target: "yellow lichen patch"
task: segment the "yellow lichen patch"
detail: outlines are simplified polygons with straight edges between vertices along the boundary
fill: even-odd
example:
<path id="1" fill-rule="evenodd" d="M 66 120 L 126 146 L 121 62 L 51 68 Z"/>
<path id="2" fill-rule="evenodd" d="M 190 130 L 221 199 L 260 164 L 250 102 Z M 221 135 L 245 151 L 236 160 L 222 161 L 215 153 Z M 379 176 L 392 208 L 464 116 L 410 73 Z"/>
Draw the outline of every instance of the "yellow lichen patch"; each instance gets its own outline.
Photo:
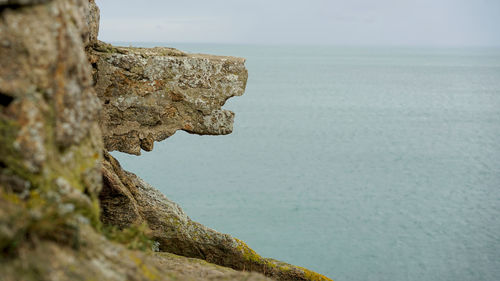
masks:
<path id="1" fill-rule="evenodd" d="M 261 264 L 266 264 L 266 261 L 252 249 L 244 242 L 240 240 L 235 238 L 238 244 L 237 248 L 242 254 L 245 260 Z"/>
<path id="2" fill-rule="evenodd" d="M 136 265 L 140 270 L 142 275 L 148 279 L 151 280 L 159 280 L 159 273 L 157 269 L 153 267 L 151 267 L 146 264 L 138 257 L 132 253 L 130 255 L 131 260 L 136 264 Z"/>
<path id="3" fill-rule="evenodd" d="M 305 276 L 306 280 L 315 281 L 333 281 L 333 280 L 325 276 L 318 273 L 314 272 L 302 267 L 298 267 L 304 272 L 304 278 Z"/>
<path id="4" fill-rule="evenodd" d="M 20 200 L 19 196 L 14 193 L 8 192 L 10 193 L 2 192 L 2 190 L 0 187 L 0 198 L 9 202 L 16 204 L 21 204 L 21 200 Z"/>
<path id="5" fill-rule="evenodd" d="M 279 269 L 281 271 L 286 272 L 291 270 L 292 269 L 288 266 L 280 266 Z"/>

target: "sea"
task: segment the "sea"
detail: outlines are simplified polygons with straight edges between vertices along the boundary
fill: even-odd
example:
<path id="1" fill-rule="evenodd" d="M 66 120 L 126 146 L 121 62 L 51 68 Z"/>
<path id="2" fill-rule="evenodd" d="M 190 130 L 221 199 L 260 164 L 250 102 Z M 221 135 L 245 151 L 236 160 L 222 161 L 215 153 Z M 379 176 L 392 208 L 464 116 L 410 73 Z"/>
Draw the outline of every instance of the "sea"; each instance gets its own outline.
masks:
<path id="1" fill-rule="evenodd" d="M 220 232 L 227 233 L 243 240 L 261 255 L 308 268 L 339 281 L 421 281 L 500 281 L 500 48 L 281 46 L 197 44 L 129 43 L 125 46 L 168 46 L 191 52 L 245 57 L 249 75 L 246 92 L 243 96 L 230 99 L 224 107 L 236 113 L 233 133 L 225 136 L 198 136 L 179 131 L 173 136 L 155 145 L 154 151 L 135 156 L 114 152 L 124 168 L 140 176 L 182 207 L 191 218 Z"/>

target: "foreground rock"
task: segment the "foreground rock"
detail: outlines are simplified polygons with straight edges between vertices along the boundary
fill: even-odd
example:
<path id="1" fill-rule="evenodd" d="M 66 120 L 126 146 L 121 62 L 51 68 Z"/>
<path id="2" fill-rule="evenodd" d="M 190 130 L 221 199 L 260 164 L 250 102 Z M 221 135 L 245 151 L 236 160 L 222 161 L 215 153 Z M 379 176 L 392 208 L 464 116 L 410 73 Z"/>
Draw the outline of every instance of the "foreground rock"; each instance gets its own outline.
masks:
<path id="1" fill-rule="evenodd" d="M 28 203 L 17 201 L 0 189 L 0 226 L 11 226 L 7 232 L 5 228 L 0 228 L 0 245 L 2 250 L 0 257 L 0 279 L 4 281 L 12 281 L 97 280 L 117 281 L 138 280 L 235 280 L 271 281 L 261 274 L 237 271 L 227 268 L 214 265 L 201 260 L 187 258 L 165 253 L 156 253 L 149 251 L 131 250 L 122 245 L 107 240 L 88 225 L 82 224 L 70 224 L 72 214 L 60 215 L 44 211 L 39 218 L 33 215 L 33 205 L 27 210 Z M 21 242 L 22 236 L 27 234 L 31 236 L 28 240 Z M 14 232 L 18 237 L 9 237 L 9 232 Z M 14 248 L 12 239 L 18 243 Z M 30 199 L 29 205 L 34 204 Z"/>
<path id="2" fill-rule="evenodd" d="M 101 122 L 106 148 L 110 151 L 114 150 L 139 155 L 141 150 L 152 151 L 154 141 L 161 141 L 172 135 L 178 130 L 204 135 L 220 135 L 232 133 L 234 113 L 221 108 L 229 97 L 243 95 L 248 75 L 242 58 L 187 54 L 171 48 L 131 48 L 115 47 L 99 42 L 89 54 L 95 69 L 96 91 L 103 104 L 103 111 L 101 115 Z"/>
<path id="3" fill-rule="evenodd" d="M 26 3 L 31 4 L 21 8 L 17 6 L 0 6 L 0 185 L 3 189 L 15 192 L 24 198 L 29 196 L 30 192 L 36 192 L 56 199 L 62 204 L 68 204 L 94 223 L 99 221 L 99 213 L 97 195 L 101 188 L 101 162 L 102 138 L 97 120 L 100 104 L 92 87 L 91 72 L 81 41 L 88 33 L 82 11 L 87 7 L 86 1 L 70 1 L 54 0 L 37 6 L 35 1 L 19 1 L 9 2 L 19 5 Z"/>
<path id="4" fill-rule="evenodd" d="M 164 195 L 135 175 L 123 170 L 117 160 L 112 157 L 109 153 L 105 152 L 103 168 L 103 189 L 99 197 L 102 208 L 102 219 L 105 224 L 115 225 L 124 228 L 133 225 L 147 224 L 151 230 L 151 238 L 158 242 L 160 251 L 169 252 L 188 257 L 203 259 L 209 262 L 241 270 L 260 272 L 276 280 L 331 280 L 321 275 L 310 271 L 306 269 L 270 259 L 263 258 L 256 253 L 243 242 L 226 234 L 218 232 L 191 220 L 177 204 L 167 199 Z"/>

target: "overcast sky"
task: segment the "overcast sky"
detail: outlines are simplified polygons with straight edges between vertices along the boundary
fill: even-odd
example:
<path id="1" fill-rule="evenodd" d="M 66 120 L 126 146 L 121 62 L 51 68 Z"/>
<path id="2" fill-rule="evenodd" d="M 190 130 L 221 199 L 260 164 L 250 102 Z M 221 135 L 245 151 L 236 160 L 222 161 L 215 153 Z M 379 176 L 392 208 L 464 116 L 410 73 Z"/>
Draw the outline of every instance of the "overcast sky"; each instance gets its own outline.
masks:
<path id="1" fill-rule="evenodd" d="M 500 45 L 500 0 L 183 0 L 172 1 L 164 0 L 96 0 L 101 10 L 101 22 L 99 38 L 104 41 L 163 42 L 176 42 L 276 44 L 324 44 L 347 45 L 436 45 L 442 46 L 465 45 Z"/>

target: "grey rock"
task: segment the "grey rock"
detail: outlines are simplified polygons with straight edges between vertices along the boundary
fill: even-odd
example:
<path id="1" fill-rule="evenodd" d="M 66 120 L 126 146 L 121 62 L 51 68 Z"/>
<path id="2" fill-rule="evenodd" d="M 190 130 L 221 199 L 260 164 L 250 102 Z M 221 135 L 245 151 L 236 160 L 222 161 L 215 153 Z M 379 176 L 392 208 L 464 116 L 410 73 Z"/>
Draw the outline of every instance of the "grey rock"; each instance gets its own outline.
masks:
<path id="1" fill-rule="evenodd" d="M 100 42 L 90 53 L 90 59 L 95 68 L 95 88 L 103 107 L 100 120 L 104 138 L 105 147 L 110 151 L 117 150 L 139 156 L 141 149 L 148 151 L 152 150 L 154 141 L 161 141 L 172 135 L 179 129 L 191 133 L 205 135 L 221 135 L 231 133 L 233 129 L 234 113 L 221 108 L 229 97 L 243 95 L 248 75 L 243 58 L 190 54 L 169 48 L 131 48 L 115 47 Z"/>

